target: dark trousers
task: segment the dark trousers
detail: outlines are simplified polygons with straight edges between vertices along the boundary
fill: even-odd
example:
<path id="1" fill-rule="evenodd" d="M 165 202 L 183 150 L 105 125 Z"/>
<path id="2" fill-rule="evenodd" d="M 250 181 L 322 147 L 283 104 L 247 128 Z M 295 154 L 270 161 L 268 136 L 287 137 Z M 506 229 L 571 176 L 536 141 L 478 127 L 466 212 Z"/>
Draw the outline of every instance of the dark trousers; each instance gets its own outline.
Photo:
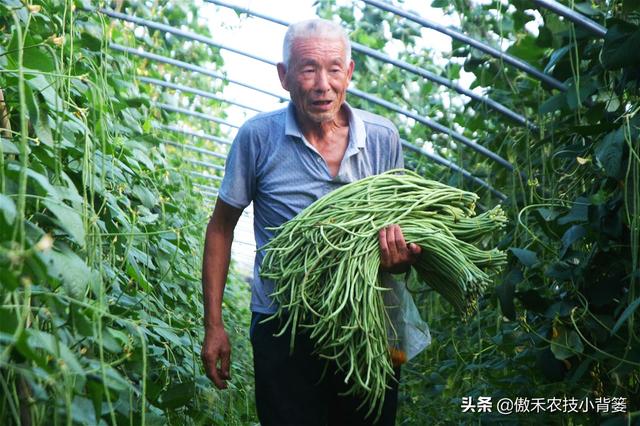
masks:
<path id="1" fill-rule="evenodd" d="M 398 386 L 400 370 L 396 369 L 396 380 L 392 380 L 386 393 L 380 418 L 374 423 L 375 412 L 369 417 L 365 417 L 369 407 L 358 408 L 361 403 L 360 399 L 352 395 L 339 395 L 348 389 L 343 380 L 343 376 L 335 367 L 332 362 L 318 358 L 313 352 L 313 344 L 304 333 L 297 335 L 295 341 L 294 352 L 290 354 L 290 332 L 278 337 L 273 336 L 281 330 L 280 322 L 276 320 L 263 321 L 269 315 L 253 313 L 251 322 L 250 337 L 253 348 L 255 380 L 256 403 L 259 420 L 262 426 L 300 426 L 315 425 L 348 426 L 369 425 L 394 426 L 397 406 Z"/>

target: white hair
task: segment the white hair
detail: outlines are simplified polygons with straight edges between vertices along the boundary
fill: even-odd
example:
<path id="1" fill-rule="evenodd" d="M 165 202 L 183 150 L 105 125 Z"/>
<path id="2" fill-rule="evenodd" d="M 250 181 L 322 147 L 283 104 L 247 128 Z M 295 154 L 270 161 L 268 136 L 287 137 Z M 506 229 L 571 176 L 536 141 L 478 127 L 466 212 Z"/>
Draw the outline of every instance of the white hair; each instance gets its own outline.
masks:
<path id="1" fill-rule="evenodd" d="M 316 18 L 295 23 L 289 26 L 284 38 L 283 47 L 283 63 L 288 70 L 290 64 L 292 47 L 293 43 L 296 39 L 315 37 L 338 38 L 343 42 L 345 53 L 345 64 L 349 63 L 351 59 L 351 45 L 348 37 L 343 27 L 336 23 L 325 19 Z"/>

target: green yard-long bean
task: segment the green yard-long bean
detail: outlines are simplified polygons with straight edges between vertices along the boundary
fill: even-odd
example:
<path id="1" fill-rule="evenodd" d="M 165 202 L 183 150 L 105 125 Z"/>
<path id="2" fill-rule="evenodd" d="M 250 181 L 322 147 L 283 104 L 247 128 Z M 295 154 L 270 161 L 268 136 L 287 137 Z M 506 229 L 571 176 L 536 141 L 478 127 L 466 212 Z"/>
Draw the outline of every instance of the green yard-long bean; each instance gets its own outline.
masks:
<path id="1" fill-rule="evenodd" d="M 295 217 L 276 229 L 274 238 L 260 249 L 266 252 L 260 274 L 275 281 L 276 289 L 273 295 L 279 306 L 276 316 L 287 316 L 282 332 L 291 327 L 291 346 L 295 345 L 296 331 L 307 330 L 320 357 L 334 360 L 349 385 L 349 392 L 361 395 L 370 413 L 380 408 L 387 385 L 393 374 L 388 345 L 387 329 L 390 325 L 382 294 L 388 290 L 381 279 L 378 234 L 380 229 L 393 224 L 400 226 L 407 241 L 420 245 L 423 250 L 414 266 L 421 280 L 440 294 L 463 316 L 468 316 L 476 309 L 477 301 L 491 281 L 490 274 L 505 264 L 506 254 L 496 249 L 483 249 L 477 245 L 492 232 L 504 226 L 506 219 L 499 206 L 480 215 L 475 215 L 476 194 L 429 180 L 407 170 L 394 170 L 345 185 L 314 202 Z"/>

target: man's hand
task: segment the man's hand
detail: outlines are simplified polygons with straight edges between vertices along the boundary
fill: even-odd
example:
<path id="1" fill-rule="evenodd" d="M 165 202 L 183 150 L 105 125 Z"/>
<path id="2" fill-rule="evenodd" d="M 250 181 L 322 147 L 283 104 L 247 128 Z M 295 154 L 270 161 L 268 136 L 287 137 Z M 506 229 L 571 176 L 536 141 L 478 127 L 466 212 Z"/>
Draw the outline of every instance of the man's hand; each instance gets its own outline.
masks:
<path id="1" fill-rule="evenodd" d="M 213 381 L 216 387 L 220 389 L 227 389 L 227 382 L 230 378 L 230 363 L 231 347 L 224 326 L 220 325 L 206 329 L 205 333 L 205 337 L 201 353 L 201 357 L 208 378 Z"/>
<path id="2" fill-rule="evenodd" d="M 407 244 L 405 240 L 401 229 L 399 225 L 391 225 L 379 231 L 379 243 L 381 254 L 381 270 L 393 273 L 400 273 L 408 271 L 409 267 L 416 261 L 422 250 L 421 247 L 413 243 Z"/>

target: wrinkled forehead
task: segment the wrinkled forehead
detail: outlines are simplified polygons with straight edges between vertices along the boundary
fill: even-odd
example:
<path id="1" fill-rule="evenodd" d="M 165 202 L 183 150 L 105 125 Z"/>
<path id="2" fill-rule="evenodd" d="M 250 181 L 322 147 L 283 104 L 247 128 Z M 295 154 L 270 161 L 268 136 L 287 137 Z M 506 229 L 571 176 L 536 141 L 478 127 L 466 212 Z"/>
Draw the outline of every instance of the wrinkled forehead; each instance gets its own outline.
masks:
<path id="1" fill-rule="evenodd" d="M 321 58 L 327 60 L 345 62 L 347 54 L 344 40 L 338 36 L 303 36 L 297 37 L 292 41 L 291 50 L 291 60 L 296 62 L 300 61 L 304 61 L 309 58 L 316 59 Z"/>

